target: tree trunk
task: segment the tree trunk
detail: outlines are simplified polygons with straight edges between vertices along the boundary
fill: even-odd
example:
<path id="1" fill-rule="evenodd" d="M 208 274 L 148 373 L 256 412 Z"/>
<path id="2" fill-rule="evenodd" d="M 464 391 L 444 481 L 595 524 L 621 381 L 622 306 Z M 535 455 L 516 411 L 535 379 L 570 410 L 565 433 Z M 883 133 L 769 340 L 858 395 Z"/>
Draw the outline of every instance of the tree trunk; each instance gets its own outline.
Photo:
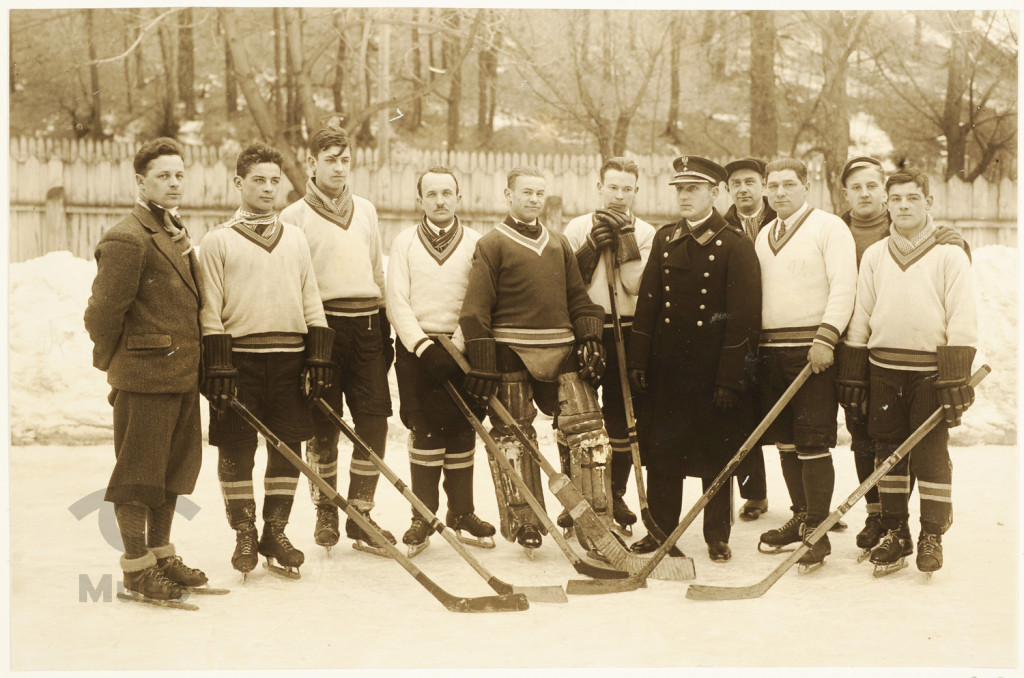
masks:
<path id="1" fill-rule="evenodd" d="M 460 120 L 460 109 L 462 94 L 461 64 L 456 62 L 460 50 L 459 37 L 449 34 L 444 37 L 443 48 L 443 66 L 446 70 L 453 69 L 451 77 L 447 99 L 447 145 L 449 151 L 454 151 L 459 143 Z M 459 29 L 461 21 L 458 9 L 446 9 L 444 13 L 443 26 L 455 30 Z"/>
<path id="2" fill-rule="evenodd" d="M 825 177 L 831 197 L 832 211 L 839 213 L 847 207 L 840 179 L 842 168 L 846 163 L 850 142 L 849 114 L 846 88 L 849 52 L 848 48 L 852 25 L 847 23 L 842 12 L 832 9 L 826 13 L 825 24 L 821 29 L 824 82 L 821 95 L 822 113 L 822 132 L 821 145 L 823 150 Z"/>
<path id="3" fill-rule="evenodd" d="M 345 75 L 345 61 L 347 54 L 347 41 L 341 27 L 343 20 L 343 15 L 339 13 L 335 15 L 335 28 L 339 35 L 339 42 L 335 65 L 334 78 L 332 84 L 332 94 L 335 112 L 343 117 L 345 112 L 344 101 Z"/>
<path id="4" fill-rule="evenodd" d="M 196 105 L 194 85 L 195 76 L 194 67 L 194 50 L 193 13 L 192 8 L 184 8 L 179 12 L 178 33 L 179 40 L 178 49 L 178 89 L 180 100 L 185 105 L 184 114 L 185 118 L 191 120 L 196 118 Z"/>
<path id="5" fill-rule="evenodd" d="M 672 19 L 670 31 L 670 43 L 669 106 L 665 134 L 676 144 L 681 143 L 679 131 L 680 126 L 679 113 L 679 103 L 681 91 L 680 82 L 680 54 L 682 43 L 685 38 L 684 28 L 680 15 L 676 14 Z"/>
<path id="6" fill-rule="evenodd" d="M 500 39 L 496 34 L 492 39 L 480 47 L 478 54 L 478 116 L 477 125 L 479 138 L 484 141 L 489 140 L 493 133 L 494 115 L 496 107 L 496 88 L 498 61 L 498 54 L 493 42 Z"/>
<path id="7" fill-rule="evenodd" d="M 968 61 L 969 57 L 967 39 L 973 19 L 974 11 L 952 11 L 947 13 L 951 29 L 951 45 L 948 58 L 946 95 L 943 108 L 942 129 L 946 139 L 947 154 L 945 176 L 947 181 L 953 177 L 965 179 L 968 129 L 961 123 L 964 96 L 968 86 Z"/>
<path id="8" fill-rule="evenodd" d="M 237 10 L 218 8 L 225 34 L 225 39 L 232 56 L 240 89 L 248 105 L 248 109 L 261 133 L 262 137 L 277 147 L 284 157 L 284 172 L 297 192 L 303 192 L 307 177 L 304 166 L 299 162 L 288 141 L 273 118 L 267 105 L 261 97 L 257 85 L 257 74 L 251 63 L 244 43 L 237 30 L 232 12 Z"/>
<path id="9" fill-rule="evenodd" d="M 164 92 L 160 102 L 162 109 L 162 120 L 159 132 L 160 136 L 176 137 L 180 126 L 176 110 L 178 98 L 177 83 L 177 63 L 174 46 L 169 29 L 161 25 L 158 31 L 159 41 L 163 63 Z"/>
<path id="10" fill-rule="evenodd" d="M 103 138 L 103 128 L 101 98 L 101 90 L 98 64 L 94 63 L 90 66 L 90 79 L 91 87 L 89 100 L 90 104 L 90 120 L 89 124 L 92 137 Z M 94 28 L 95 13 L 99 10 L 90 9 L 86 11 L 86 21 L 88 45 L 88 52 L 90 61 L 95 62 L 97 58 L 96 45 L 96 38 Z"/>
<path id="11" fill-rule="evenodd" d="M 751 37 L 750 64 L 750 96 L 751 108 L 750 131 L 750 151 L 753 156 L 766 159 L 774 157 L 778 150 L 778 125 L 775 92 L 775 40 L 774 11 L 750 11 Z"/>
<path id="12" fill-rule="evenodd" d="M 123 60 L 123 74 L 125 89 L 125 102 L 127 107 L 127 111 L 130 115 L 134 112 L 133 89 L 133 85 L 131 75 L 131 59 L 127 58 Z M 123 34 L 123 49 L 127 50 L 133 40 L 128 27 L 132 24 L 129 21 Z M 10 84 L 13 92 L 14 83 L 13 60 L 13 52 L 11 55 L 11 68 L 12 68 Z M 134 16 L 134 11 L 129 10 L 128 15 L 130 18 Z"/>
<path id="13" fill-rule="evenodd" d="M 413 25 L 411 32 L 412 65 L 413 75 L 419 82 L 423 82 L 423 57 L 421 49 L 421 37 L 419 29 Z M 406 128 L 414 132 L 420 129 L 423 123 L 423 105 L 422 98 L 418 98 L 412 103 L 410 111 L 405 120 Z M 418 7 L 415 14 L 416 21 L 422 21 L 424 10 Z"/>
<path id="14" fill-rule="evenodd" d="M 302 9 L 286 8 L 284 12 L 289 61 L 294 71 L 294 79 L 301 117 L 305 120 L 308 135 L 314 134 L 322 125 L 323 115 L 315 104 L 311 79 L 303 61 Z"/>
<path id="15" fill-rule="evenodd" d="M 235 67 L 232 52 L 225 37 L 224 44 L 225 72 L 225 96 L 226 110 L 229 115 L 233 115 L 238 113 L 237 99 L 238 97 L 238 86 Z M 221 34 L 224 35 L 224 29 L 222 21 L 218 19 L 220 26 Z"/>

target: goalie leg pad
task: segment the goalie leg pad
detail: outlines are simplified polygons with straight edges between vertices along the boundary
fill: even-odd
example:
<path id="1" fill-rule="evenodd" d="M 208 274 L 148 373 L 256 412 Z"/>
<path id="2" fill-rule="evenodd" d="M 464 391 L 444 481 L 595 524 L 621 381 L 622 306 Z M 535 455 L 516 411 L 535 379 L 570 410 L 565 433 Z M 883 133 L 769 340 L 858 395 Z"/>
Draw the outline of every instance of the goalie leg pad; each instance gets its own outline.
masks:
<path id="1" fill-rule="evenodd" d="M 522 525 L 531 524 L 542 533 L 547 533 L 539 519 L 530 507 L 519 489 L 494 461 L 489 461 L 495 486 L 499 513 L 501 534 L 507 541 L 514 542 Z M 539 465 L 517 440 L 509 427 L 503 424 L 497 416 L 492 413 L 491 420 L 492 425 L 491 433 L 500 451 L 510 462 L 515 471 L 521 476 L 526 486 L 543 508 L 544 504 L 543 483 Z M 496 395 L 535 446 L 538 437 L 532 423 L 536 416 L 536 410 L 532 401 L 532 388 L 529 381 L 529 373 L 524 370 L 504 374 Z"/>
<path id="2" fill-rule="evenodd" d="M 611 471 L 612 448 L 604 425 L 596 392 L 589 383 L 579 378 L 576 372 L 558 375 L 558 428 L 563 433 L 570 452 L 570 476 L 597 514 L 610 526 L 612 520 L 612 494 Z"/>

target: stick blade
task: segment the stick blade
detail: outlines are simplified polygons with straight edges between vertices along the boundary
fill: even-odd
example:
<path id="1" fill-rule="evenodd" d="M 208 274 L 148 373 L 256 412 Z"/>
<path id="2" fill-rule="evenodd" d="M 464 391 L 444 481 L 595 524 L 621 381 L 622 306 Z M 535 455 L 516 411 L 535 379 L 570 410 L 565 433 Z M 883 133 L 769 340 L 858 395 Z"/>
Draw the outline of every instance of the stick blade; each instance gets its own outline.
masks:
<path id="1" fill-rule="evenodd" d="M 630 577 L 625 579 L 609 580 L 569 580 L 566 586 L 567 593 L 571 595 L 589 595 L 628 592 L 647 587 L 645 580 Z"/>
<path id="2" fill-rule="evenodd" d="M 524 595 L 530 602 L 547 603 L 567 603 L 568 601 L 565 590 L 560 586 L 513 586 L 514 592 Z"/>
<path id="3" fill-rule="evenodd" d="M 693 600 L 741 600 L 758 598 L 764 594 L 768 587 L 760 584 L 742 587 L 729 587 L 695 584 L 688 587 L 686 597 Z"/>
<path id="4" fill-rule="evenodd" d="M 442 602 L 449 611 L 468 613 L 508 612 L 513 611 L 521 611 L 529 609 L 529 602 L 525 595 L 518 593 L 501 595 L 476 597 L 471 598 L 452 596 L 446 596 Z"/>
<path id="5" fill-rule="evenodd" d="M 598 548 L 604 556 L 608 558 L 613 567 L 627 571 L 631 575 L 638 574 L 644 569 L 651 556 L 643 557 L 630 552 L 616 539 L 609 533 L 596 540 Z M 666 557 L 659 562 L 649 576 L 660 580 L 679 581 L 692 580 L 696 578 L 695 567 L 692 558 L 684 557 Z"/>

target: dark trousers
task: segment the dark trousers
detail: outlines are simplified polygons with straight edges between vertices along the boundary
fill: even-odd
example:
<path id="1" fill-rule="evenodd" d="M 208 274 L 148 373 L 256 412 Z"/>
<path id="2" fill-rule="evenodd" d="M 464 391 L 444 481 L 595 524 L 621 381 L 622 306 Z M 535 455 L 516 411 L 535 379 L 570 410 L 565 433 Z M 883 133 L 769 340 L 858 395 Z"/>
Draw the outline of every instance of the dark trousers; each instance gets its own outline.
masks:
<path id="1" fill-rule="evenodd" d="M 684 477 L 673 472 L 660 469 L 649 463 L 648 472 L 649 499 L 652 516 L 660 528 L 668 535 L 679 523 L 682 504 L 683 482 Z M 706 543 L 721 541 L 728 542 L 731 531 L 731 483 L 725 483 L 711 499 L 703 511 L 703 533 Z M 702 478 L 702 490 L 706 493 L 714 478 Z"/>

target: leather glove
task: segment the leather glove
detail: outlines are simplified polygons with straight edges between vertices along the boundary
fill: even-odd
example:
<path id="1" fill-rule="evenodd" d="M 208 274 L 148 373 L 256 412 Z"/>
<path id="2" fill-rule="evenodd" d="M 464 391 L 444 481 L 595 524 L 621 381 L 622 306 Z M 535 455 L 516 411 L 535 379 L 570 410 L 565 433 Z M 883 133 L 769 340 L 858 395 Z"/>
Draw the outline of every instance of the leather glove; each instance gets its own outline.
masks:
<path id="1" fill-rule="evenodd" d="M 331 360 L 335 335 L 335 331 L 329 327 L 308 327 L 305 352 L 306 357 L 301 374 L 300 385 L 309 405 L 325 395 L 328 389 L 332 386 L 334 373 L 334 365 Z"/>
<path id="2" fill-rule="evenodd" d="M 964 240 L 961 234 L 953 228 L 947 225 L 937 225 L 935 233 L 935 240 L 940 244 L 952 244 L 962 248 L 964 247 Z"/>
<path id="3" fill-rule="evenodd" d="M 450 381 L 457 384 L 457 377 L 462 376 L 463 372 L 456 361 L 442 348 L 431 341 L 418 359 L 423 369 L 439 382 Z"/>
<path id="4" fill-rule="evenodd" d="M 587 339 L 577 345 L 577 359 L 580 377 L 590 382 L 596 386 L 604 372 L 606 364 L 604 347 L 598 339 Z"/>
<path id="5" fill-rule="evenodd" d="M 647 388 L 646 370 L 642 369 L 628 369 L 627 374 L 631 388 L 633 393 L 638 394 L 642 394 L 646 392 Z"/>
<path id="6" fill-rule="evenodd" d="M 221 419 L 230 406 L 230 400 L 237 396 L 237 385 L 236 380 L 239 374 L 238 370 L 233 366 L 231 349 L 232 339 L 231 334 L 215 334 L 202 337 L 203 354 L 205 367 L 203 380 L 200 391 L 210 402 L 217 419 Z"/>
<path id="7" fill-rule="evenodd" d="M 939 346 L 937 350 L 938 374 L 935 384 L 947 426 L 951 428 L 960 425 L 962 415 L 973 403 L 975 399 L 974 389 L 969 385 L 970 371 L 976 351 L 973 347 L 963 346 Z"/>
<path id="8" fill-rule="evenodd" d="M 739 402 L 739 394 L 730 388 L 722 387 L 714 387 L 713 403 L 716 408 L 723 411 L 728 410 L 737 406 Z"/>
<path id="9" fill-rule="evenodd" d="M 835 350 L 837 400 L 855 420 L 862 421 L 867 417 L 868 405 L 869 368 L 868 364 L 869 352 L 866 347 L 853 347 L 841 342 Z"/>
<path id="10" fill-rule="evenodd" d="M 616 235 L 618 235 L 625 231 L 629 231 L 633 230 L 632 221 L 628 214 L 609 209 L 600 209 L 595 211 L 594 216 L 594 224 L 603 223 L 612 227 Z"/>
<path id="11" fill-rule="evenodd" d="M 614 252 L 617 248 L 618 240 L 614 227 L 606 221 L 598 221 L 595 216 L 595 223 L 587 237 L 595 249 L 599 251 L 606 249 Z"/>
<path id="12" fill-rule="evenodd" d="M 466 353 L 471 369 L 466 375 L 463 385 L 466 392 L 475 398 L 485 403 L 496 393 L 501 380 L 501 375 L 496 368 L 496 345 L 493 338 L 470 339 L 466 343 Z"/>

